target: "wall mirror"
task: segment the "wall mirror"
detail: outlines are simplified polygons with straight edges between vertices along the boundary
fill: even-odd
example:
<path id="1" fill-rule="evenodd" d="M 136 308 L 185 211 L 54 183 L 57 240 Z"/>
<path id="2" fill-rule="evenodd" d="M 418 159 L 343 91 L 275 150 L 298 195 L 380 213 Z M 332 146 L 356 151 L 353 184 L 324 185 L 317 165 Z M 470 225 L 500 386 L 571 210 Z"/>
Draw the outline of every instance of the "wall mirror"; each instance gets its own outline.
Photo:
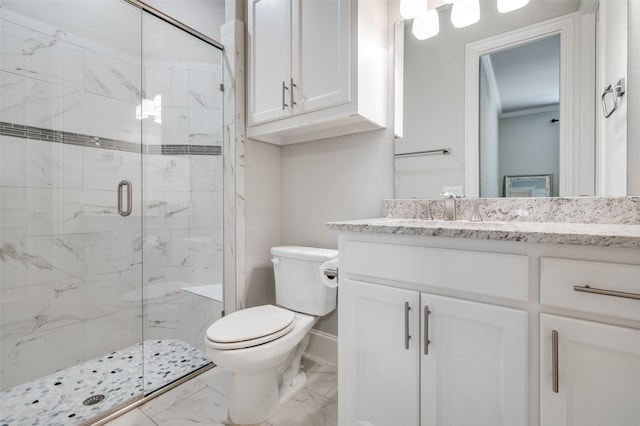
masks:
<path id="1" fill-rule="evenodd" d="M 480 22 L 464 28 L 454 28 L 449 21 L 450 4 L 439 8 L 440 32 L 434 37 L 420 41 L 413 36 L 411 21 L 399 22 L 396 27 L 396 97 L 395 198 L 436 198 L 445 190 L 471 197 L 505 197 L 504 177 L 550 175 L 550 191 L 532 191 L 533 196 L 626 195 L 626 172 L 629 161 L 626 155 L 626 99 L 624 84 L 627 73 L 627 4 L 625 0 L 533 0 L 524 8 L 505 14 L 497 12 L 495 0 L 480 0 Z M 614 109 L 608 119 L 604 115 Z"/>

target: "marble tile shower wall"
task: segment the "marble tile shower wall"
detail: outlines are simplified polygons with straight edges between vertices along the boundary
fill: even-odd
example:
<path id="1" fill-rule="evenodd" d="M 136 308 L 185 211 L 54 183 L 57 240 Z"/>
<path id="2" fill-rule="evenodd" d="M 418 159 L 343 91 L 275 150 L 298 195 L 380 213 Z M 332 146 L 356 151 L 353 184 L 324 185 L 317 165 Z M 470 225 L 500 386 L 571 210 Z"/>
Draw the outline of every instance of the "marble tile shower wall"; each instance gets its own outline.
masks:
<path id="1" fill-rule="evenodd" d="M 144 339 L 176 338 L 201 348 L 203 333 L 221 309 L 220 303 L 183 291 L 183 287 L 222 282 L 222 157 L 218 155 L 150 155 L 0 135 L 0 374 L 0 389 L 5 389 L 129 345 Z M 135 109 L 143 95 L 139 58 L 15 14 L 0 7 L 0 120 L 4 122 L 75 133 L 126 142 L 162 145 L 220 145 L 221 113 L 218 93 L 219 63 L 181 63 L 144 59 L 146 92 L 163 94 L 162 124 L 135 118 Z M 121 179 L 130 179 L 135 189 L 133 214 L 126 219 L 116 214 L 116 185 Z M 145 295 L 144 318 L 141 300 L 143 284 Z"/>

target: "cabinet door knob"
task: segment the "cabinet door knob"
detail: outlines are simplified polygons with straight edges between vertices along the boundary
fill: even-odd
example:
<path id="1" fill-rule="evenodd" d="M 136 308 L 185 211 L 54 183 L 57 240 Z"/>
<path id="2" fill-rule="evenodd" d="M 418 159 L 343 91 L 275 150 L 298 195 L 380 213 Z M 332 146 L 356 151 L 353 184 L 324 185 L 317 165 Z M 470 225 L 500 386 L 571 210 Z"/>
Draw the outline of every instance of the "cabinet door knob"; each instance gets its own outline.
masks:
<path id="1" fill-rule="evenodd" d="M 428 347 L 430 343 L 429 336 L 429 317 L 430 313 L 429 306 L 425 304 L 424 309 L 424 337 L 423 335 L 424 341 L 424 355 L 428 355 Z"/>

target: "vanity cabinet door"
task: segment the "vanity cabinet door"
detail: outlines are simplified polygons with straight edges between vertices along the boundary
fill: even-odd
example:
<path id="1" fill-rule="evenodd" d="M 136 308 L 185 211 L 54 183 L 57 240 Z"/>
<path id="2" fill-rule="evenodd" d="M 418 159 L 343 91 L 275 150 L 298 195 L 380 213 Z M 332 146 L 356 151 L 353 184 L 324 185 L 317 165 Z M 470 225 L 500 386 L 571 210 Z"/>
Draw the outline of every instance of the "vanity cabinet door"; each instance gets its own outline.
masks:
<path id="1" fill-rule="evenodd" d="M 323 1 L 293 1 L 293 37 L 292 72 L 293 86 L 294 113 L 307 112 L 348 102 L 350 97 L 349 90 L 350 72 L 349 55 L 350 35 L 349 8 L 349 0 L 325 0 Z"/>
<path id="2" fill-rule="evenodd" d="M 324 0 L 318 1 L 296 0 L 250 0 L 248 8 L 247 70 L 248 90 L 248 137 L 266 142 L 282 145 L 326 138 L 381 128 L 386 125 L 386 49 L 386 0 Z"/>
<path id="3" fill-rule="evenodd" d="M 411 426 L 418 425 L 419 408 L 418 404 L 419 386 L 419 293 L 345 279 L 339 286 L 339 364 L 339 425 L 344 426 L 364 425 L 371 426 L 385 426 L 396 425 Z"/>
<path id="4" fill-rule="evenodd" d="M 527 424 L 527 312 L 514 309 L 422 293 L 421 298 L 422 329 L 421 366 L 421 426 L 473 425 L 478 426 L 514 426 Z"/>
<path id="5" fill-rule="evenodd" d="M 248 30 L 248 106 L 248 119 L 250 125 L 284 117 L 291 116 L 289 88 L 291 76 L 291 2 L 287 0 L 251 0 L 249 4 L 249 9 L 247 26 Z"/>
<path id="6" fill-rule="evenodd" d="M 304 2 L 300 0 L 252 0 L 250 4 L 248 24 L 249 114 L 249 125 L 292 116 L 304 112 L 348 102 L 350 73 L 349 62 L 349 2 L 345 0 L 332 0 Z"/>
<path id="7" fill-rule="evenodd" d="M 568 318 L 553 315 L 541 314 L 540 344 L 541 352 L 541 424 L 559 426 L 637 426 L 640 422 L 640 330 Z"/>

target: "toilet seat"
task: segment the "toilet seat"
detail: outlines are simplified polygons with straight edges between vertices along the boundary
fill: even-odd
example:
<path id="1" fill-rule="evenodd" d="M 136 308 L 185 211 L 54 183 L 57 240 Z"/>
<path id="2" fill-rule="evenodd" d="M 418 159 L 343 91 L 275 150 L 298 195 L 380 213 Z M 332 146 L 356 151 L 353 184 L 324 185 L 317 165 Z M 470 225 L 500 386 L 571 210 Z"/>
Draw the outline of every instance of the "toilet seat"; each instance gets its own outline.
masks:
<path id="1" fill-rule="evenodd" d="M 260 345 L 275 340 L 291 331 L 295 325 L 296 316 L 294 312 L 272 305 L 264 305 L 238 311 L 226 316 L 215 322 L 207 329 L 206 336 L 210 347 L 216 349 L 240 349 Z"/>

